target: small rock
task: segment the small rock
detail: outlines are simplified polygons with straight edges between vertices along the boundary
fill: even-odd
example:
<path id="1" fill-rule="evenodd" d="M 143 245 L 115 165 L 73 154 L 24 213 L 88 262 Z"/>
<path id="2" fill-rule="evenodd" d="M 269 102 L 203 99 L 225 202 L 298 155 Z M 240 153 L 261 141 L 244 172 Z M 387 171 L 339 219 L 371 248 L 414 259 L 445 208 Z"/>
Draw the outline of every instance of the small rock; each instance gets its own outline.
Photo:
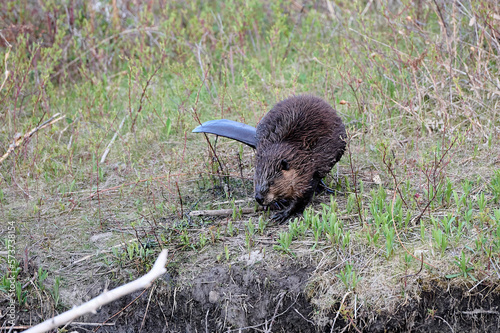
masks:
<path id="1" fill-rule="evenodd" d="M 217 303 L 219 301 L 219 297 L 220 297 L 218 292 L 212 290 L 212 291 L 209 292 L 209 302 L 212 303 Z"/>
<path id="2" fill-rule="evenodd" d="M 378 185 L 382 185 L 382 181 L 380 176 L 377 173 L 375 176 L 374 174 L 373 181 L 374 183 Z"/>
<path id="3" fill-rule="evenodd" d="M 261 251 L 257 250 L 255 250 L 248 254 L 247 252 L 239 257 L 239 261 L 247 262 L 246 263 L 246 265 L 250 266 L 255 264 L 256 263 L 261 261 L 264 259 L 264 255 Z"/>
<path id="4" fill-rule="evenodd" d="M 107 233 L 102 233 L 94 235 L 91 238 L 90 236 L 90 241 L 93 242 L 95 242 L 99 240 L 104 239 L 102 240 L 109 238 L 113 235 L 112 232 L 105 232 Z"/>

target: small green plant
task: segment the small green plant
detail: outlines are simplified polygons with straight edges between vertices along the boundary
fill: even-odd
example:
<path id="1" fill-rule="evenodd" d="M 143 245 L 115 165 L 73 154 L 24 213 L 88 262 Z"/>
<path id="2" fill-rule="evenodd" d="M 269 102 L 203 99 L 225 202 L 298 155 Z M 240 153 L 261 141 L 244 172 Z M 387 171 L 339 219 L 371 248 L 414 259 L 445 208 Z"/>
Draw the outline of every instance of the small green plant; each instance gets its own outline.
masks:
<path id="1" fill-rule="evenodd" d="M 421 241 L 424 242 L 425 238 L 425 233 L 426 229 L 425 228 L 425 224 L 423 220 L 421 220 L 420 225 L 420 231 Z"/>
<path id="2" fill-rule="evenodd" d="M 307 230 L 308 229 L 306 224 L 305 219 L 300 219 L 296 218 L 290 223 L 289 224 L 289 231 L 293 238 L 297 238 L 301 236 L 306 234 Z"/>
<path id="3" fill-rule="evenodd" d="M 375 229 L 375 231 L 372 231 L 371 228 L 366 232 L 366 236 L 368 243 L 374 246 L 377 246 L 378 240 L 380 236 L 380 232 L 379 229 Z"/>
<path id="4" fill-rule="evenodd" d="M 462 205 L 466 204 L 465 203 L 465 195 L 459 196 L 458 192 L 457 192 L 454 190 L 452 191 L 455 204 L 457 211 L 457 213 L 460 212 Z"/>
<path id="5" fill-rule="evenodd" d="M 461 252 L 461 258 L 455 257 L 454 264 L 460 269 L 459 273 L 448 275 L 445 277 L 452 279 L 450 278 L 461 277 L 465 278 L 470 277 L 473 281 L 477 281 L 477 279 L 472 275 L 471 271 L 473 271 L 473 267 L 469 267 L 469 260 L 465 255 L 464 251 Z"/>
<path id="6" fill-rule="evenodd" d="M 385 225 L 386 225 L 390 217 L 390 212 L 384 211 L 386 212 L 384 212 L 377 210 L 376 210 L 373 215 L 373 221 L 376 228 L 379 229 Z"/>
<path id="7" fill-rule="evenodd" d="M 395 230 L 393 227 L 388 224 L 387 224 L 383 227 L 385 238 L 386 236 L 386 258 L 389 258 L 392 254 L 394 250 L 394 246 Z"/>
<path id="8" fill-rule="evenodd" d="M 138 213 L 141 213 L 143 210 L 143 204 L 144 202 L 140 198 L 135 201 L 135 203 L 136 209 Z"/>
<path id="9" fill-rule="evenodd" d="M 346 264 L 344 268 L 337 274 L 336 275 L 342 282 L 348 291 L 350 291 L 354 290 L 361 279 L 362 278 L 358 277 L 356 273 L 351 264 Z"/>
<path id="10" fill-rule="evenodd" d="M 331 242 L 332 245 L 339 244 L 343 234 L 343 226 L 341 222 L 338 218 L 336 213 L 332 211 L 329 215 L 329 218 L 327 222 L 326 220 L 325 226 L 325 230 L 327 239 Z"/>
<path id="11" fill-rule="evenodd" d="M 254 241 L 253 239 L 255 234 L 255 226 L 253 223 L 251 217 L 247 223 L 245 223 L 246 228 L 245 229 L 245 243 L 248 250 L 250 250 L 253 245 Z"/>
<path id="12" fill-rule="evenodd" d="M 136 243 L 132 242 L 133 243 L 129 243 L 126 249 L 128 257 L 129 260 L 131 261 L 134 257 L 135 249 L 137 245 Z"/>
<path id="13" fill-rule="evenodd" d="M 303 218 L 306 229 L 312 228 L 311 227 L 313 219 L 316 214 L 311 207 L 308 207 L 304 212 Z"/>
<path id="14" fill-rule="evenodd" d="M 467 224 L 466 220 L 459 220 L 458 225 L 456 229 L 456 233 L 455 238 L 457 242 L 460 242 L 464 233 L 465 227 Z"/>
<path id="15" fill-rule="evenodd" d="M 492 190 L 493 198 L 493 200 L 495 204 L 499 203 L 500 199 L 500 170 L 496 170 L 490 182 L 490 186 Z"/>
<path id="16" fill-rule="evenodd" d="M 39 267 L 38 270 L 37 279 L 37 283 L 38 287 L 40 290 L 44 290 L 45 288 L 43 284 L 43 283 L 46 279 L 48 276 L 48 271 L 42 269 L 42 267 Z"/>
<path id="17" fill-rule="evenodd" d="M 51 294 L 55 304 L 54 305 L 57 309 L 60 299 L 60 277 L 56 277 L 54 283 L 54 285 L 52 289 Z"/>
<path id="18" fill-rule="evenodd" d="M 188 230 L 183 230 L 180 235 L 180 241 L 181 245 L 185 246 L 192 247 L 191 240 L 189 235 L 187 231 Z"/>
<path id="19" fill-rule="evenodd" d="M 489 237 L 482 232 L 480 232 L 477 236 L 476 240 L 475 238 L 476 251 L 478 251 L 478 252 L 484 249 L 486 249 Z"/>
<path id="20" fill-rule="evenodd" d="M 242 218 L 242 211 L 241 207 L 237 206 L 235 203 L 234 197 L 231 202 L 232 204 L 232 211 L 233 209 L 232 215 L 232 219 L 235 221 Z"/>
<path id="21" fill-rule="evenodd" d="M 351 193 L 348 197 L 346 207 L 346 213 L 349 214 L 352 212 L 355 206 L 356 201 L 356 197 L 354 193 Z"/>
<path id="22" fill-rule="evenodd" d="M 320 238 L 323 233 L 324 227 L 323 220 L 319 218 L 319 214 L 315 214 L 312 219 L 312 221 L 311 228 L 313 233 L 315 244 L 314 242 L 313 249 L 318 245 L 318 243 Z"/>
<path id="23" fill-rule="evenodd" d="M 443 192 L 443 204 L 447 205 L 446 206 L 450 205 L 451 201 L 451 198 L 453 194 L 452 184 L 451 180 L 447 177 L 446 179 L 446 183 L 445 188 Z"/>
<path id="24" fill-rule="evenodd" d="M 99 180 L 100 181 L 102 182 L 104 179 L 104 171 L 102 167 L 99 167 L 98 172 L 99 170 L 98 174 Z"/>
<path id="25" fill-rule="evenodd" d="M 332 212 L 337 212 L 338 210 L 338 204 L 334 197 L 333 196 L 332 194 L 330 197 L 330 203 L 329 210 Z"/>
<path id="26" fill-rule="evenodd" d="M 496 209 L 493 216 L 491 216 L 492 221 L 494 221 L 494 226 L 493 224 L 494 231 L 492 237 L 493 248 L 496 253 L 500 252 L 500 209 Z"/>
<path id="27" fill-rule="evenodd" d="M 17 301 L 20 306 L 24 306 L 26 304 L 28 292 L 25 290 L 23 290 L 21 281 L 14 281 L 15 285 L 16 295 Z"/>
<path id="28" fill-rule="evenodd" d="M 267 225 L 267 220 L 261 215 L 260 217 L 259 215 L 258 226 L 259 234 L 264 235 L 264 232 Z"/>
<path id="29" fill-rule="evenodd" d="M 404 257 L 404 261 L 406 266 L 408 266 L 413 260 L 414 259 L 413 256 L 412 256 L 406 252 L 405 251 Z"/>
<path id="30" fill-rule="evenodd" d="M 5 293 L 9 292 L 11 283 L 11 280 L 9 279 L 7 274 L 4 274 L 0 280 L 0 291 L 4 292 Z"/>
<path id="31" fill-rule="evenodd" d="M 0 281 L 0 290 L 6 293 L 12 291 L 12 283 L 14 283 L 14 287 L 16 296 L 16 300 L 21 307 L 25 305 L 27 300 L 27 291 L 22 289 L 22 282 L 18 280 L 18 276 L 22 269 L 21 268 L 18 261 L 14 259 L 9 263 L 10 269 L 7 274 L 3 275 Z"/>
<path id="32" fill-rule="evenodd" d="M 199 235 L 199 247 L 202 248 L 206 245 L 208 239 L 205 233 L 203 232 L 202 231 Z"/>
<path id="33" fill-rule="evenodd" d="M 477 199 L 477 201 L 479 209 L 480 212 L 484 212 L 487 203 L 487 199 L 485 197 L 484 192 L 481 192 Z"/>
<path id="34" fill-rule="evenodd" d="M 172 122 L 170 118 L 167 118 L 164 128 L 164 132 L 167 137 L 170 135 L 171 130 L 171 126 Z"/>
<path id="35" fill-rule="evenodd" d="M 447 236 L 448 236 L 452 235 L 454 227 L 455 217 L 449 213 L 443 218 L 443 219 L 441 223 Z"/>
<path id="36" fill-rule="evenodd" d="M 229 220 L 227 226 L 226 231 L 226 235 L 230 236 L 231 238 L 233 235 L 235 230 L 233 225 L 233 221 L 231 220 Z"/>
<path id="37" fill-rule="evenodd" d="M 138 242 L 134 241 L 129 243 L 126 248 L 126 255 L 128 260 L 131 261 L 136 260 L 134 259 L 139 259 L 140 262 L 149 264 L 147 258 L 151 256 L 154 252 L 154 250 L 148 246 L 144 246 Z"/>
<path id="38" fill-rule="evenodd" d="M 432 235 L 434 242 L 434 246 L 442 253 L 440 254 L 444 254 L 448 244 L 448 240 L 447 236 L 439 227 L 435 226 L 432 230 Z"/>
<path id="39" fill-rule="evenodd" d="M 348 231 L 344 233 L 342 240 L 342 242 L 341 246 L 342 250 L 346 250 L 349 247 L 351 238 L 351 233 L 349 229 Z"/>
<path id="40" fill-rule="evenodd" d="M 290 248 L 293 239 L 293 235 L 289 232 L 280 232 L 279 235 L 277 242 L 278 242 L 278 245 L 274 245 L 274 249 L 278 251 L 280 251 L 284 253 L 294 255 Z"/>
<path id="41" fill-rule="evenodd" d="M 465 222 L 466 222 L 466 225 L 470 225 L 470 223 L 472 219 L 473 213 L 473 209 L 471 209 L 473 208 L 469 209 L 463 214 Z"/>

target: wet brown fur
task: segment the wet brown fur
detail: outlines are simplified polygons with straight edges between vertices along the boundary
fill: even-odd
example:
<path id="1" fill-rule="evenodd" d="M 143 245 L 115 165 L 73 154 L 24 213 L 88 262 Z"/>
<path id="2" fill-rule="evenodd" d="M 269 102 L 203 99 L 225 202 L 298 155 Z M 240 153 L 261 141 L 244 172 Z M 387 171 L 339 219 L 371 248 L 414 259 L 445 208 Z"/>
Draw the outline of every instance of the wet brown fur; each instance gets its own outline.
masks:
<path id="1" fill-rule="evenodd" d="M 345 150 L 345 140 L 346 134 L 344 124 L 331 106 L 320 98 L 307 95 L 303 95 L 289 98 L 278 103 L 264 117 L 256 128 L 257 150 L 255 180 L 256 199 L 261 205 L 271 206 L 286 207 L 273 217 L 281 223 L 294 214 L 302 213 L 304 209 L 311 200 L 320 182 L 330 171 L 335 163 L 339 161 Z"/>

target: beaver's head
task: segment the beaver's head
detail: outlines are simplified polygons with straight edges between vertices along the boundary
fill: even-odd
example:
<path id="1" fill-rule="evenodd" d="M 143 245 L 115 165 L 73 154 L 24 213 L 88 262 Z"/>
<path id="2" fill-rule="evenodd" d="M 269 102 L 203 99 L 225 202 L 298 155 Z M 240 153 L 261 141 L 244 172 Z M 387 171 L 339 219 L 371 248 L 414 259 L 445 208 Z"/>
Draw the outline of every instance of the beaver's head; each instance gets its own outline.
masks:
<path id="1" fill-rule="evenodd" d="M 292 145 L 283 143 L 273 143 L 263 146 L 257 146 L 255 178 L 254 177 L 255 191 L 255 199 L 261 205 L 266 206 L 274 204 L 281 206 L 299 197 L 310 185 L 312 177 L 312 172 L 308 172 L 311 168 L 305 166 L 311 161 L 306 161 L 304 157 L 305 154 Z"/>

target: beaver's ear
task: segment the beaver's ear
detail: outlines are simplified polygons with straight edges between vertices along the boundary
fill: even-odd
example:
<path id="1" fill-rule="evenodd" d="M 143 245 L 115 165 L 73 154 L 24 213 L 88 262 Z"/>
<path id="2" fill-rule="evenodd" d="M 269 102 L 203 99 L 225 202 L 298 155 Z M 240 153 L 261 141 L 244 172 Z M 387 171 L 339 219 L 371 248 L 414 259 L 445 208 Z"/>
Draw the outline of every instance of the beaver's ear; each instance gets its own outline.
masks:
<path id="1" fill-rule="evenodd" d="M 281 160 L 281 169 L 285 171 L 289 170 L 289 165 L 287 160 L 286 159 L 282 159 L 284 160 Z"/>

